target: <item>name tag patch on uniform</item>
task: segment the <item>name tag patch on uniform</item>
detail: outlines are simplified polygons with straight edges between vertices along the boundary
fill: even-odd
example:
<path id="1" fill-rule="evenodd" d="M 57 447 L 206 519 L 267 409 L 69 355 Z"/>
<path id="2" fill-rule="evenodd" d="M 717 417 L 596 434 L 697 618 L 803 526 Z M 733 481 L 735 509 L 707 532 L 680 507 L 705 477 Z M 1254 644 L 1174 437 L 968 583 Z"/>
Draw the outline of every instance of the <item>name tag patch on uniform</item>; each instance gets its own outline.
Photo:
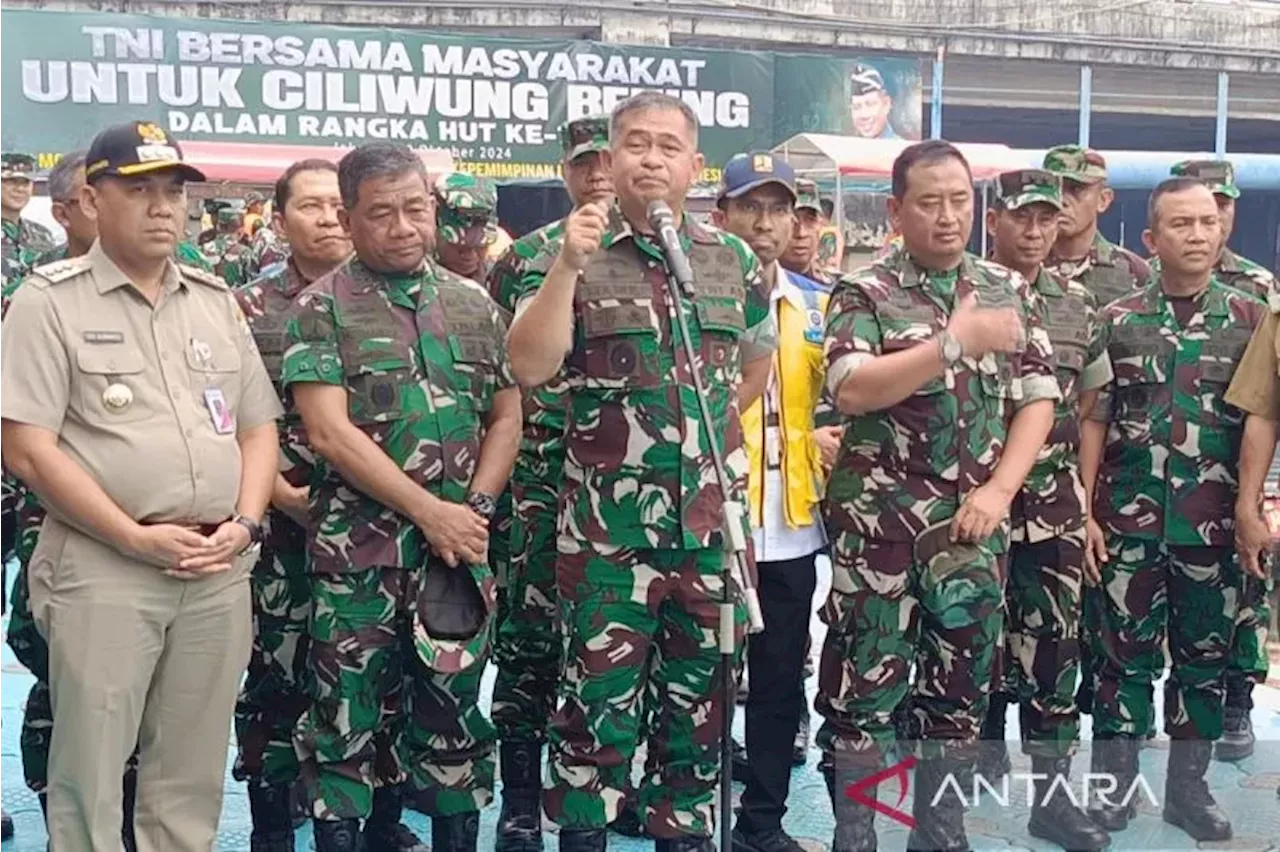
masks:
<path id="1" fill-rule="evenodd" d="M 83 341 L 88 344 L 119 344 L 125 341 L 124 333 L 119 331 L 93 330 L 85 330 L 82 335 Z"/>
<path id="2" fill-rule="evenodd" d="M 204 398 L 216 433 L 221 435 L 232 434 L 235 430 L 235 424 L 234 417 L 226 402 L 222 390 L 218 388 L 207 388 L 204 392 Z"/>
<path id="3" fill-rule="evenodd" d="M 804 335 L 807 342 L 821 344 L 824 340 L 824 317 L 821 311 L 814 309 L 806 311 L 807 322 Z"/>

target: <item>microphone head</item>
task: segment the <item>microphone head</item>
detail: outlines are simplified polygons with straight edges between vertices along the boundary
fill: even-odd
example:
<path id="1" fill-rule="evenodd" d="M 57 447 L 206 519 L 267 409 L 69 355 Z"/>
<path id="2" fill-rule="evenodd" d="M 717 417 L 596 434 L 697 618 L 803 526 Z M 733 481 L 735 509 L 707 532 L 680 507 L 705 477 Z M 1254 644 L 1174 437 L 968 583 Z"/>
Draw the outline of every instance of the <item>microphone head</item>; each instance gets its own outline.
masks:
<path id="1" fill-rule="evenodd" d="M 647 216 L 649 224 L 656 230 L 660 230 L 664 227 L 674 225 L 674 214 L 667 202 L 661 199 L 655 199 L 648 204 L 647 211 Z"/>

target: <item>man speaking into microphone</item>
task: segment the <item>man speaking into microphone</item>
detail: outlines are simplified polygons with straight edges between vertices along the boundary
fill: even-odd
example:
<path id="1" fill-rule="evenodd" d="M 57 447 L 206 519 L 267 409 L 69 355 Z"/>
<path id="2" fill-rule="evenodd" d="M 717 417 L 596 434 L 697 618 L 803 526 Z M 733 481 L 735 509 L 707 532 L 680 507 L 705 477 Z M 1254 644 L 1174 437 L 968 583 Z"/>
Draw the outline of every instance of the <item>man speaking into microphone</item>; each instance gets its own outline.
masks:
<path id="1" fill-rule="evenodd" d="M 544 809 L 560 826 L 561 852 L 595 852 L 606 849 L 606 826 L 618 815 L 639 730 L 641 694 L 647 682 L 656 700 L 650 746 L 657 771 L 643 780 L 636 799 L 659 852 L 710 852 L 722 717 L 717 608 L 723 597 L 726 501 L 743 502 L 746 468 L 738 410 L 762 394 L 777 336 L 757 258 L 737 237 L 700 226 L 683 215 L 685 193 L 702 168 L 696 116 L 683 101 L 646 91 L 620 104 L 611 115 L 610 153 L 617 205 L 595 202 L 581 206 L 567 218 L 564 232 L 531 261 L 508 341 L 513 368 L 521 385 L 538 386 L 564 367 L 569 409 L 559 522 L 557 580 L 567 648 L 560 707 L 550 726 L 550 777 L 544 793 Z M 682 262 L 670 263 L 646 215 L 653 201 L 669 204 L 692 279 L 672 306 L 666 278 Z M 732 486 L 725 495 L 718 485 L 694 387 L 692 369 L 698 369 Z M 699 363 L 688 363 L 674 311 L 683 311 Z M 735 619 L 740 633 L 746 615 L 740 607 Z"/>

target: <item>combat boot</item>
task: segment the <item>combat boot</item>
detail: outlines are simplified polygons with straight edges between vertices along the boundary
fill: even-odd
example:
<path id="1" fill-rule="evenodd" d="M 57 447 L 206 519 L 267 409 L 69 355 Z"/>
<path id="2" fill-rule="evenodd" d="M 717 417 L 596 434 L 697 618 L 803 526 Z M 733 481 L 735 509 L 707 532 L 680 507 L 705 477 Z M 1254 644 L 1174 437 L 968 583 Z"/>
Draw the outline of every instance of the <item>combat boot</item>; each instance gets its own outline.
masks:
<path id="1" fill-rule="evenodd" d="M 503 742 L 500 747 L 500 762 L 502 806 L 498 821 L 495 852 L 539 852 L 543 849 L 541 826 L 541 745 L 536 742 Z"/>
<path id="2" fill-rule="evenodd" d="M 377 787 L 374 792 L 372 812 L 365 823 L 363 834 L 368 852 L 429 852 L 429 848 L 406 826 L 401 823 L 403 807 L 402 791 L 399 785 Z"/>
<path id="3" fill-rule="evenodd" d="M 1007 709 L 1010 702 L 1005 694 L 995 693 L 990 698 L 988 710 L 981 726 L 977 765 L 977 771 L 989 782 L 994 784 L 1010 772 L 1012 768 L 1006 738 Z"/>
<path id="4" fill-rule="evenodd" d="M 121 836 L 124 852 L 136 852 L 137 848 L 134 822 L 136 803 L 138 778 L 136 769 L 130 768 L 125 771 L 122 784 L 122 817 Z"/>
<path id="5" fill-rule="evenodd" d="M 294 829 L 291 811 L 292 801 L 291 785 L 268 785 L 251 779 L 248 786 L 248 794 L 252 821 L 251 852 L 294 852 Z"/>
<path id="6" fill-rule="evenodd" d="M 432 818 L 432 852 L 476 852 L 479 822 L 478 811 L 444 817 L 438 816 Z"/>
<path id="7" fill-rule="evenodd" d="M 364 836 L 360 830 L 359 819 L 346 819 L 337 821 L 312 820 L 315 840 L 315 852 L 367 852 Z"/>
<path id="8" fill-rule="evenodd" d="M 1032 757 L 1034 796 L 1028 830 L 1032 836 L 1047 840 L 1073 852 L 1098 852 L 1110 846 L 1110 835 L 1093 822 L 1086 813 L 1077 807 L 1063 788 L 1069 785 L 1071 758 Z"/>
<path id="9" fill-rule="evenodd" d="M 607 846 L 607 834 L 605 829 L 561 829 L 559 835 L 558 852 L 606 852 Z"/>
<path id="10" fill-rule="evenodd" d="M 922 759 L 916 766 L 913 814 L 916 824 L 909 834 L 907 845 L 908 852 L 969 852 L 970 848 L 964 826 L 965 803 L 957 794 L 957 783 L 946 783 L 949 777 L 956 782 L 972 775 L 975 759 L 972 750 L 956 748 L 943 757 Z"/>
<path id="11" fill-rule="evenodd" d="M 1224 720 L 1222 736 L 1215 745 L 1214 756 L 1217 761 L 1233 762 L 1245 759 L 1254 753 L 1255 739 L 1250 713 L 1253 707 L 1252 695 L 1253 683 L 1240 672 L 1229 672 L 1226 679 L 1226 695 L 1224 705 Z"/>
<path id="12" fill-rule="evenodd" d="M 1109 776 L 1115 780 L 1115 789 L 1108 795 L 1098 794 L 1098 798 L 1090 800 L 1089 817 L 1094 823 L 1111 833 L 1125 830 L 1136 812 L 1136 806 L 1129 799 L 1129 793 L 1137 777 L 1140 738 L 1128 735 L 1115 735 L 1109 738 L 1095 740 L 1092 761 L 1092 772 L 1097 775 Z"/>
<path id="13" fill-rule="evenodd" d="M 716 852 L 715 842 L 709 837 L 686 836 L 674 838 L 657 838 L 655 845 L 655 852 Z"/>
<path id="14" fill-rule="evenodd" d="M 1163 814 L 1164 821 L 1182 829 L 1199 842 L 1228 840 L 1232 837 L 1232 828 L 1228 819 L 1218 807 L 1204 778 L 1212 755 L 1212 743 L 1207 741 L 1175 739 L 1171 741 Z"/>
<path id="15" fill-rule="evenodd" d="M 875 827 L 875 811 L 850 797 L 846 792 L 848 786 L 872 775 L 877 771 L 877 765 L 870 763 L 837 773 L 827 752 L 822 760 L 824 764 L 821 768 L 835 817 L 835 830 L 831 850 L 835 852 L 877 852 L 877 837 Z M 869 800 L 875 800 L 877 784 L 862 788 L 862 794 Z M 847 758 L 841 757 L 843 763 Z"/>

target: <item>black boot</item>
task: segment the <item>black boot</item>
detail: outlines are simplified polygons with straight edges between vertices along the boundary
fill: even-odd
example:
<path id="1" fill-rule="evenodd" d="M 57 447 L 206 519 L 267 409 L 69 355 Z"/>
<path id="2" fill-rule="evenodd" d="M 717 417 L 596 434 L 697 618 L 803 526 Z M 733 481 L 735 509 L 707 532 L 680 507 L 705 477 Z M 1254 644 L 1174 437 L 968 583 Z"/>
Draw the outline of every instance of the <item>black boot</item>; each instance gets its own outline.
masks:
<path id="1" fill-rule="evenodd" d="M 478 811 L 445 817 L 432 817 L 432 840 L 431 851 L 436 852 L 476 852 L 479 822 Z"/>
<path id="2" fill-rule="evenodd" d="M 401 823 L 403 804 L 401 788 L 397 785 L 375 788 L 372 811 L 365 823 L 363 834 L 368 852 L 429 852 L 429 848 L 406 826 Z"/>
<path id="3" fill-rule="evenodd" d="M 875 810 L 850 798 L 846 792 L 848 786 L 874 774 L 878 770 L 874 764 L 860 767 L 851 767 L 838 773 L 833 769 L 834 760 L 828 761 L 824 754 L 824 759 L 827 763 L 822 770 L 836 822 L 831 852 L 877 852 L 877 837 L 875 827 Z M 876 786 L 862 788 L 867 799 L 874 799 L 876 795 Z"/>
<path id="4" fill-rule="evenodd" d="M 136 852 L 137 848 L 135 833 L 134 821 L 137 791 L 137 770 L 132 768 L 125 771 L 122 783 L 122 821 L 121 834 L 122 842 L 125 852 Z"/>
<path id="5" fill-rule="evenodd" d="M 1228 819 L 1218 807 L 1204 778 L 1212 755 L 1212 743 L 1205 740 L 1171 740 L 1163 817 L 1164 821 L 1182 829 L 1199 842 L 1228 840 L 1232 837 L 1232 828 Z"/>
<path id="6" fill-rule="evenodd" d="M 607 834 L 605 829 L 561 829 L 559 835 L 558 852 L 606 852 L 607 846 Z"/>
<path id="7" fill-rule="evenodd" d="M 655 841 L 655 852 L 716 852 L 715 842 L 709 837 L 682 836 L 677 838 L 660 838 Z"/>
<path id="8" fill-rule="evenodd" d="M 251 779 L 248 786 L 248 794 L 252 821 L 251 852 L 294 852 L 294 830 L 292 816 L 292 785 L 267 785 Z"/>
<path id="9" fill-rule="evenodd" d="M 1252 693 L 1253 683 L 1240 672 L 1230 671 L 1227 675 L 1223 733 L 1215 745 L 1214 758 L 1219 761 L 1233 762 L 1245 759 L 1254 753 L 1255 739 L 1250 713 L 1253 708 Z"/>
<path id="10" fill-rule="evenodd" d="M 315 840 L 315 852 L 366 852 L 364 837 L 360 829 L 360 821 L 356 818 L 337 821 L 312 820 Z"/>
<path id="11" fill-rule="evenodd" d="M 981 727 L 977 766 L 978 772 L 989 782 L 994 784 L 1010 772 L 1012 767 L 1006 740 L 1006 729 L 1008 697 L 1002 694 L 996 693 L 991 696 L 988 710 Z"/>
<path id="12" fill-rule="evenodd" d="M 541 811 L 541 745 L 536 742 L 503 742 L 500 747 L 500 762 L 502 806 L 498 821 L 495 852 L 542 852 Z"/>
<path id="13" fill-rule="evenodd" d="M 7 840 L 13 837 L 14 833 L 14 825 L 11 816 L 5 811 L 0 811 L 0 839 Z"/>
<path id="14" fill-rule="evenodd" d="M 911 830 L 907 844 L 908 852 L 969 852 L 970 848 L 964 826 L 965 803 L 956 795 L 955 785 L 945 783 L 947 778 L 959 779 L 972 776 L 975 760 L 972 751 L 956 749 L 945 757 L 920 760 L 916 767 L 913 810 L 916 826 Z"/>
<path id="15" fill-rule="evenodd" d="M 1064 788 L 1070 785 L 1070 758 L 1033 757 L 1034 797 L 1028 829 L 1032 836 L 1049 841 L 1073 852 L 1098 852 L 1110 846 L 1110 836 L 1093 822 L 1084 811 L 1075 806 Z"/>
<path id="16" fill-rule="evenodd" d="M 1109 775 L 1116 780 L 1116 789 L 1106 796 L 1090 790 L 1090 802 L 1089 817 L 1095 824 L 1112 833 L 1124 830 L 1136 813 L 1136 807 L 1129 794 L 1138 773 L 1138 756 L 1142 738 L 1128 735 L 1116 735 L 1110 738 L 1095 740 L 1092 761 L 1092 772 Z"/>
<path id="17" fill-rule="evenodd" d="M 310 820 L 311 816 L 310 802 L 306 787 L 300 780 L 291 785 L 291 803 L 292 825 L 295 830 L 299 829 Z"/>

